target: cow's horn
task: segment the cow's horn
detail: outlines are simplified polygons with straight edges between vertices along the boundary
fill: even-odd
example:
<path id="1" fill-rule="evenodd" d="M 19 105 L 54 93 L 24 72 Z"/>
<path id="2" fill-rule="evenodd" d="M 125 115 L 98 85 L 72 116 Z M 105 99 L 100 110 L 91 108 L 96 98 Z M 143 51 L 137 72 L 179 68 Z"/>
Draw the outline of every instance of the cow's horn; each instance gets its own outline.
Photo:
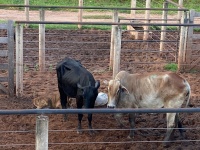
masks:
<path id="1" fill-rule="evenodd" d="M 100 86 L 100 81 L 98 80 L 97 79 L 95 83 L 95 87 L 97 90 Z"/>
<path id="2" fill-rule="evenodd" d="M 81 89 L 85 89 L 78 83 L 77 82 L 77 87 Z"/>

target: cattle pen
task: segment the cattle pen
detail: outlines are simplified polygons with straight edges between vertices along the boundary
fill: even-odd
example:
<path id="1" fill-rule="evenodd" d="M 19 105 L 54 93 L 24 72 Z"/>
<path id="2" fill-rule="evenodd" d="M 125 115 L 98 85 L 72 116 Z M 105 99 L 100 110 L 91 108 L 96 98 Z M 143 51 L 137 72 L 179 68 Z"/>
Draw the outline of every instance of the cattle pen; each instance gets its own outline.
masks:
<path id="1" fill-rule="evenodd" d="M 183 19 L 167 17 L 168 22 L 164 22 L 165 18 L 138 18 L 124 17 L 120 12 L 123 8 L 81 7 L 84 12 L 88 9 L 96 10 L 100 9 L 107 12 L 111 17 L 106 21 L 96 21 L 84 19 L 81 21 L 74 21 L 65 20 L 59 21 L 47 20 L 48 10 L 49 6 L 35 6 L 27 5 L 26 8 L 33 8 L 38 9 L 38 19 L 29 21 L 21 20 L 15 21 L 15 41 L 16 46 L 15 57 L 16 61 L 14 62 L 16 67 L 15 78 L 17 99 L 5 97 L 5 103 L 1 105 L 0 117 L 2 118 L 0 122 L 8 128 L 1 128 L 2 137 L 0 140 L 0 149 L 41 149 L 139 149 L 146 149 L 145 145 L 150 149 L 162 149 L 163 135 L 166 129 L 166 122 L 163 118 L 163 113 L 168 112 L 180 112 L 185 129 L 186 139 L 177 139 L 171 142 L 171 147 L 165 149 L 176 149 L 180 148 L 193 149 L 199 149 L 200 136 L 199 135 L 199 111 L 200 103 L 199 87 L 200 81 L 198 71 L 199 64 L 198 33 L 193 34 L 193 27 L 200 27 L 200 24 L 194 22 L 194 17 L 187 18 L 188 14 L 199 17 L 199 13 L 183 8 L 166 8 L 166 3 L 164 8 L 124 8 L 124 10 L 143 11 L 152 11 L 160 12 L 158 16 L 171 12 L 183 12 Z M 120 70 L 125 70 L 136 73 L 138 72 L 165 71 L 164 66 L 171 63 L 178 64 L 180 74 L 190 82 L 192 87 L 191 108 L 171 109 L 119 109 L 114 110 L 106 109 L 105 105 L 96 109 L 89 110 L 85 109 L 69 109 L 65 110 L 53 109 L 48 110 L 46 109 L 37 110 L 33 108 L 31 100 L 35 93 L 42 95 L 47 95 L 52 92 L 57 90 L 57 83 L 55 69 L 56 64 L 66 56 L 74 58 L 81 61 L 86 68 L 93 73 L 96 79 L 100 79 L 101 84 L 100 91 L 107 93 L 107 86 L 103 81 L 111 79 Z M 113 113 L 128 113 L 130 112 L 137 113 L 135 138 L 132 142 L 126 138 L 129 128 L 128 124 L 124 129 L 118 128 L 113 117 Z M 93 137 L 87 134 L 87 124 L 84 124 L 84 133 L 80 135 L 76 133 L 76 128 L 77 119 L 74 115 L 81 113 L 85 114 L 89 112 L 94 113 L 94 129 L 98 132 Z M 80 29 L 50 29 L 46 27 L 49 25 L 61 26 L 64 25 L 75 26 L 79 25 Z M 90 25 L 104 26 L 110 30 L 97 30 L 92 27 L 89 29 L 84 26 Z M 61 114 L 66 113 L 70 115 L 68 122 L 63 122 Z M 15 5 L 7 6 L 8 7 L 26 7 L 23 5 L 19 6 Z M 70 9 L 81 9 L 78 7 L 64 7 Z M 87 122 L 87 117 L 84 117 L 83 123 Z M 146 32 L 148 32 L 148 38 L 144 39 L 144 34 L 146 38 Z M 161 39 L 162 34 L 165 33 L 165 38 Z M 30 27 L 37 26 L 36 29 Z M 195 50 L 191 52 L 191 47 Z M 188 73 L 184 71 L 191 71 Z"/>

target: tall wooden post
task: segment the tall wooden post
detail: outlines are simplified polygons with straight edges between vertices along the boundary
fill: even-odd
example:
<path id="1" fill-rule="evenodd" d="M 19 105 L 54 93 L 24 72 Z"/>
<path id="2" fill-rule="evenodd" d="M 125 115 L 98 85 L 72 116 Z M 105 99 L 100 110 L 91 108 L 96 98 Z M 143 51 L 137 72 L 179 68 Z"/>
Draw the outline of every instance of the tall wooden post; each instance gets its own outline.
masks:
<path id="1" fill-rule="evenodd" d="M 192 44 L 193 38 L 194 34 L 193 36 L 194 27 L 192 26 L 188 26 L 187 28 L 188 30 L 187 29 L 187 34 L 188 35 L 184 36 L 188 38 L 185 40 L 186 47 L 185 45 L 185 54 L 183 58 L 184 59 L 186 64 L 189 64 L 187 69 L 190 69 L 194 67 L 191 60 L 192 51 L 192 47 L 193 43 Z M 194 22 L 194 18 L 196 13 L 194 9 L 191 9 L 189 13 L 189 23 L 193 24 Z M 194 64 L 196 63 L 194 62 L 193 62 Z"/>
<path id="2" fill-rule="evenodd" d="M 131 0 L 131 8 L 136 8 L 136 4 L 137 0 Z M 135 18 L 136 10 L 131 10 L 131 17 L 129 18 Z"/>
<path id="3" fill-rule="evenodd" d="M 12 20 L 8 20 L 8 27 L 7 31 L 8 37 L 8 56 L 9 72 L 8 70 L 9 75 L 8 82 L 9 96 L 13 97 L 14 95 L 14 22 Z"/>
<path id="4" fill-rule="evenodd" d="M 48 116 L 45 116 L 41 115 L 37 117 L 36 124 L 36 150 L 48 150 Z"/>
<path id="5" fill-rule="evenodd" d="M 83 14 L 83 9 L 79 9 L 78 12 L 78 22 L 82 22 Z M 79 0 L 79 7 L 83 7 L 83 0 Z M 78 24 L 78 28 L 81 29 L 82 27 L 82 25 L 80 24 Z"/>
<path id="6" fill-rule="evenodd" d="M 178 23 L 182 22 L 181 21 L 181 19 L 183 12 L 182 11 L 178 11 Z M 183 0 L 179 0 L 178 6 L 179 5 L 178 9 L 184 8 L 183 7 Z"/>
<path id="7" fill-rule="evenodd" d="M 180 35 L 179 46 L 178 61 L 178 71 L 180 72 L 184 71 L 185 68 L 184 67 L 185 60 L 186 50 L 186 43 L 188 39 L 187 35 L 188 29 L 187 31 L 188 27 L 182 26 L 181 25 Z M 182 16 L 181 21 L 181 23 L 188 23 L 185 21 L 188 21 L 184 18 L 187 16 Z"/>
<path id="8" fill-rule="evenodd" d="M 43 24 L 39 24 L 39 70 L 41 71 L 45 71 L 45 25 Z M 40 12 L 40 21 L 44 21 L 45 19 L 45 13 L 44 9 L 41 9 Z"/>
<path id="9" fill-rule="evenodd" d="M 17 24 L 16 27 L 15 31 L 16 33 L 16 96 L 19 97 L 23 95 L 23 25 Z"/>
<path id="10" fill-rule="evenodd" d="M 113 80 L 117 74 L 120 70 L 120 63 L 121 47 L 121 31 L 120 26 L 115 26 L 114 41 L 114 53 L 113 68 Z"/>
<path id="11" fill-rule="evenodd" d="M 110 53 L 110 59 L 109 70 L 112 70 L 113 68 L 113 61 L 114 57 L 113 59 L 114 55 L 114 41 L 115 39 L 114 38 L 116 30 L 115 32 L 116 27 L 115 29 L 116 25 L 112 25 L 111 34 L 111 38 Z M 116 10 L 113 11 L 112 21 L 116 23 L 118 22 L 118 11 Z"/>
<path id="12" fill-rule="evenodd" d="M 144 26 L 144 33 L 143 40 L 147 40 L 149 35 L 149 31 L 147 30 L 149 30 L 149 26 Z M 150 14 L 150 10 L 146 10 L 145 13 L 145 23 L 149 23 Z M 151 0 L 146 0 L 146 8 L 150 8 L 151 6 Z"/>
<path id="13" fill-rule="evenodd" d="M 29 21 L 29 7 L 25 7 L 26 22 L 27 21 Z M 25 0 L 25 5 L 29 5 L 29 0 Z M 25 24 L 25 27 L 28 28 L 30 26 L 27 24 Z"/>
<path id="14" fill-rule="evenodd" d="M 162 26 L 161 29 L 161 39 L 160 46 L 160 50 L 161 52 L 164 48 L 165 41 L 164 43 L 163 41 L 165 40 L 166 34 L 166 26 Z M 167 17 L 168 11 L 167 10 L 163 10 L 162 19 L 162 23 L 167 23 Z M 165 1 L 163 4 L 163 8 L 166 9 L 168 8 L 168 2 Z"/>

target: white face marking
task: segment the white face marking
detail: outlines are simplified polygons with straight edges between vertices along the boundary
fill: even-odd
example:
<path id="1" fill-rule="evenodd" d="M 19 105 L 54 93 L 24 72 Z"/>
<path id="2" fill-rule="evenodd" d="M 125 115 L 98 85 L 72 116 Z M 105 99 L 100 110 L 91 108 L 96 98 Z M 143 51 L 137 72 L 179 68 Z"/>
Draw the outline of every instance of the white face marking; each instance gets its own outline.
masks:
<path id="1" fill-rule="evenodd" d="M 116 107 L 116 103 L 117 93 L 119 89 L 120 83 L 120 81 L 118 80 L 110 80 L 108 87 L 108 98 L 109 96 L 108 101 L 107 107 L 114 108 Z"/>

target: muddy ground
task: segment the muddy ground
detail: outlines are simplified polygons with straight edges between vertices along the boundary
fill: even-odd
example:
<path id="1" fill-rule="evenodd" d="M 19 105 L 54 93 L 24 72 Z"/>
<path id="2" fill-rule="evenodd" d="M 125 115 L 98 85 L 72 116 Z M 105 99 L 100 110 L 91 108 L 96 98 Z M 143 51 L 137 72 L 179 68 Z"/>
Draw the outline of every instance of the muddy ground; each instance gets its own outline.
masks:
<path id="1" fill-rule="evenodd" d="M 47 32 L 59 33 L 55 36 L 46 36 L 46 40 L 51 42 L 47 43 L 46 46 L 48 50 L 46 54 L 47 58 L 46 71 L 42 72 L 38 71 L 37 65 L 38 61 L 38 51 L 34 50 L 38 48 L 38 42 L 34 42 L 38 40 L 38 36 L 33 34 L 39 32 L 36 30 L 29 30 L 25 32 L 25 38 L 23 38 L 33 42 L 31 44 L 25 44 L 24 57 L 24 63 L 26 66 L 24 69 L 24 96 L 20 98 L 15 97 L 11 98 L 1 94 L 0 105 L 0 110 L 11 109 L 35 109 L 32 100 L 35 92 L 41 95 L 49 94 L 53 91 L 57 91 L 57 84 L 55 68 L 56 63 L 67 56 L 80 60 L 87 69 L 91 71 L 96 79 L 100 80 L 101 84 L 99 91 L 107 93 L 107 85 L 103 82 L 112 78 L 112 71 L 109 71 L 109 49 L 110 45 L 105 42 L 109 43 L 110 37 L 105 37 L 110 35 L 110 32 L 106 31 L 65 31 L 45 31 Z M 59 114 L 56 115 L 52 114 L 47 116 L 49 117 L 49 150 L 66 150 L 70 149 L 83 150 L 130 150 L 163 149 L 162 142 L 166 129 L 166 120 L 163 114 L 140 114 L 136 120 L 136 126 L 135 137 L 133 141 L 127 139 L 129 127 L 127 117 L 125 117 L 127 123 L 126 130 L 119 130 L 112 114 L 93 114 L 93 127 L 96 131 L 96 135 L 90 136 L 86 130 L 81 134 L 77 134 L 76 130 L 77 124 L 77 115 L 73 114 L 69 115 L 67 122 L 63 121 L 63 116 Z M 0 141 L 0 149 L 4 150 L 13 149 L 17 150 L 22 149 L 31 150 L 35 149 L 35 127 L 37 115 L 0 115 L 0 130 L 1 134 Z M 137 53 L 136 57 L 129 52 L 126 52 L 121 57 L 121 70 L 126 70 L 130 72 L 164 71 L 165 71 L 162 65 L 169 59 L 173 60 L 174 58 L 170 58 L 170 54 L 166 54 L 165 60 L 159 57 L 161 55 L 148 53 L 149 55 L 142 53 Z M 175 142 L 172 143 L 169 148 L 164 148 L 171 150 L 195 150 L 200 149 L 200 133 L 199 128 L 200 120 L 199 113 L 181 113 L 181 119 L 186 130 L 186 140 L 182 141 L 178 141 L 178 129 L 175 133 Z M 190 82 L 192 93 L 190 107 L 200 107 L 200 72 L 193 72 L 191 73 L 178 73 Z M 80 45 L 69 42 L 67 44 L 54 41 L 64 41 L 92 41 L 97 43 L 84 44 Z M 134 61 L 142 61 L 143 59 L 152 62 L 157 62 L 159 63 L 149 65 L 147 64 L 134 65 Z M 130 43 L 126 45 L 122 45 L 128 48 L 134 47 L 141 48 L 144 44 L 132 44 Z M 84 115 L 82 123 L 83 129 L 87 129 L 87 116 Z M 84 33 L 90 33 L 90 36 L 86 37 L 80 36 Z M 95 35 L 105 35 L 100 38 L 95 38 Z M 106 108 L 106 105 L 105 105 L 97 108 Z M 152 45 L 152 47 L 156 47 L 158 45 Z M 53 50 L 54 47 L 58 50 Z M 67 36 L 61 36 L 61 34 L 65 35 Z M 34 48 L 32 50 L 27 48 Z M 91 51 L 95 49 L 98 51 Z"/>

